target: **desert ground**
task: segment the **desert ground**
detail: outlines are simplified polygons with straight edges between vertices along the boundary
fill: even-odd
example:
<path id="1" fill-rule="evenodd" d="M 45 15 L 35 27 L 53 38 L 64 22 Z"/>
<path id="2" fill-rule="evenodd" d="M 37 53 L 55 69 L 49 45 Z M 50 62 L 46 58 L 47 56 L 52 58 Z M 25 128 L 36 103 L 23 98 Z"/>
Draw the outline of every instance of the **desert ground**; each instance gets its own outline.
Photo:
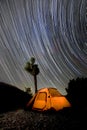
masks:
<path id="1" fill-rule="evenodd" d="M 74 130 L 74 129 L 78 130 L 76 129 L 85 130 L 87 129 L 86 121 L 87 122 L 85 118 L 86 118 L 87 113 L 85 112 L 78 112 L 78 110 L 72 110 L 72 108 L 67 108 L 62 110 L 61 110 L 57 112 L 53 111 L 40 112 L 36 111 L 29 110 L 29 112 L 27 109 L 27 111 L 23 109 L 15 110 L 16 111 L 11 111 L 4 113 L 0 114 L 0 130 Z"/>

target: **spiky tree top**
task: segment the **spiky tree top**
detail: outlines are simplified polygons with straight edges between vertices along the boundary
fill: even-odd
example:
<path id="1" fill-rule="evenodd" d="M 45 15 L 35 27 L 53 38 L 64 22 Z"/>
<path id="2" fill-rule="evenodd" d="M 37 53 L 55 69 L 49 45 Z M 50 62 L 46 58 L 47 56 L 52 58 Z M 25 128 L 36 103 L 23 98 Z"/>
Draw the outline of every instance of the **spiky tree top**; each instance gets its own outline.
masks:
<path id="1" fill-rule="evenodd" d="M 39 69 L 37 64 L 35 64 L 35 58 L 33 57 L 31 57 L 29 61 L 29 62 L 26 63 L 25 70 L 30 73 L 30 74 L 34 76 L 34 75 L 38 75 L 39 73 Z"/>

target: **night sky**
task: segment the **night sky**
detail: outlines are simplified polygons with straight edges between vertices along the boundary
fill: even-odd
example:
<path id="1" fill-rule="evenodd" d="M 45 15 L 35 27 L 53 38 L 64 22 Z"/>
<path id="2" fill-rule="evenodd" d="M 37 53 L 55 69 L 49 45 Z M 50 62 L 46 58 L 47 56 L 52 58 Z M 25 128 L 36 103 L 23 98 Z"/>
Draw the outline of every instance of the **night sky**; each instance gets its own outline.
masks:
<path id="1" fill-rule="evenodd" d="M 24 68 L 27 61 L 33 56 L 34 56 L 36 60 L 36 65 L 37 63 L 40 70 L 39 76 L 38 74 L 37 78 L 38 84 L 38 89 L 44 87 L 54 87 L 58 88 L 58 90 L 64 94 L 66 93 L 65 88 L 67 87 L 69 80 L 78 77 L 87 77 L 87 0 L 0 0 L 0 81 L 14 85 L 23 90 L 26 87 L 32 87 L 32 90 L 34 90 L 34 85 L 33 78 L 30 74 L 26 72 Z"/>

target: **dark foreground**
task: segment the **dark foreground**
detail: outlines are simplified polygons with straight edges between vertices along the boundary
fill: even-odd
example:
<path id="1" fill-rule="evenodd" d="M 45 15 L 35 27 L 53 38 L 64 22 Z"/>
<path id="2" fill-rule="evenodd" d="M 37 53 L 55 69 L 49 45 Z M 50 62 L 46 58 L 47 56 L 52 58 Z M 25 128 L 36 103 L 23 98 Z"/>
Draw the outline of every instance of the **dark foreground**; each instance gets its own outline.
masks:
<path id="1" fill-rule="evenodd" d="M 85 112 L 80 113 L 82 112 L 75 111 L 69 108 L 70 109 L 66 109 L 56 112 L 44 112 L 44 113 L 33 111 L 26 111 L 22 109 L 21 110 L 13 111 L 1 114 L 0 115 L 0 130 L 74 130 L 74 129 L 78 130 L 76 129 L 85 130 L 87 129 L 87 122 L 85 118 L 87 117 Z"/>

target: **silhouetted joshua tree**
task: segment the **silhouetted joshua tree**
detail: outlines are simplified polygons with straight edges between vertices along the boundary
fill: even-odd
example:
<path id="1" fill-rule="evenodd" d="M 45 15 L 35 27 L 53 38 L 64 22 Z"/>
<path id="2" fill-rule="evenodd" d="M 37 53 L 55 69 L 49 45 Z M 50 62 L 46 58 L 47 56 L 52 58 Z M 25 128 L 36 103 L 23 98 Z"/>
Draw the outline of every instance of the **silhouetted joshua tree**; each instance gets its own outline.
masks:
<path id="1" fill-rule="evenodd" d="M 30 74 L 34 76 L 34 80 L 35 90 L 35 94 L 37 91 L 37 76 L 39 73 L 40 72 L 37 64 L 35 64 L 35 58 L 33 57 L 31 57 L 29 61 L 29 62 L 26 63 L 25 70 L 30 73 Z"/>
<path id="2" fill-rule="evenodd" d="M 29 88 L 25 87 L 25 92 L 32 96 L 33 96 L 33 94 L 31 88 L 27 87 Z"/>
<path id="3" fill-rule="evenodd" d="M 82 78 L 84 77 L 80 78 L 78 77 L 75 79 L 70 80 L 68 84 L 68 88 L 66 88 L 67 93 L 66 98 L 69 100 L 73 107 L 79 108 L 79 109 L 83 108 L 87 108 L 87 78 Z"/>

